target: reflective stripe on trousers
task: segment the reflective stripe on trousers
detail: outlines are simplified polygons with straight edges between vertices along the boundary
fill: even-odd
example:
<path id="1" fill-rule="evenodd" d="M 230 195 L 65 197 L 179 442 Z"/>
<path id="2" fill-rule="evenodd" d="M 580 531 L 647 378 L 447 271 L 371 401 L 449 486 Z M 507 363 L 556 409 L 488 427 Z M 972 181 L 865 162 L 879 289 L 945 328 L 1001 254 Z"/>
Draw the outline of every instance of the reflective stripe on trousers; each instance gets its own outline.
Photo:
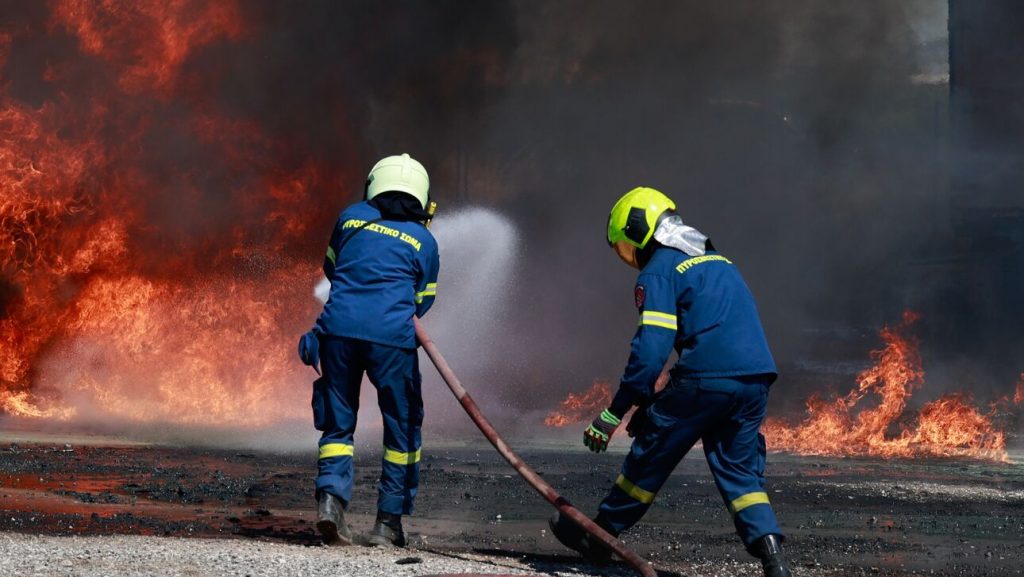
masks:
<path id="1" fill-rule="evenodd" d="M 765 490 L 764 468 L 765 462 L 764 439 L 758 432 L 766 410 L 769 378 L 739 377 L 677 381 L 656 396 L 651 406 L 647 408 L 648 424 L 635 438 L 614 486 L 599 508 L 599 515 L 616 533 L 628 529 L 641 519 L 679 462 L 698 440 L 702 440 L 707 461 L 724 502 L 732 515 L 737 532 L 747 546 L 768 533 L 782 535 Z"/>

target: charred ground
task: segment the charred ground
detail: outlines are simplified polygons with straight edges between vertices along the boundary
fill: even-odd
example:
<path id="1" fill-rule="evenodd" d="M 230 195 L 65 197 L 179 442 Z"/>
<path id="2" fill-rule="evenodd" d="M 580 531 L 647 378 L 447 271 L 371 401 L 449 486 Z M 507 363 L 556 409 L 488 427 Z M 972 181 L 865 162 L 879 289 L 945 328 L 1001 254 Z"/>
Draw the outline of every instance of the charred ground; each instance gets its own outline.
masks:
<path id="1" fill-rule="evenodd" d="M 924 460 L 891 462 L 866 459 L 803 458 L 775 455 L 769 465 L 769 494 L 789 535 L 791 555 L 804 574 L 855 575 L 1020 575 L 1018 560 L 1024 553 L 1024 473 L 1019 465 L 968 461 Z M 310 455 L 146 446 L 72 446 L 61 444 L 11 444 L 0 450 L 0 530 L 49 535 L 141 534 L 266 540 L 312 546 L 320 543 L 313 526 L 311 490 L 314 460 Z M 581 566 L 545 530 L 550 508 L 485 445 L 468 444 L 433 450 L 424 457 L 417 514 L 407 522 L 416 549 L 454 554 L 480 553 L 526 561 L 540 571 Z M 666 574 L 702 574 L 697 567 L 734 565 L 740 575 L 749 561 L 736 542 L 730 522 L 702 459 L 696 455 L 683 461 L 644 521 L 624 539 Z M 621 455 L 594 457 L 583 452 L 536 445 L 521 452 L 536 469 L 585 511 L 592 511 L 616 473 Z M 357 484 L 349 517 L 356 531 L 368 531 L 375 506 L 379 456 L 365 452 L 356 457 Z"/>

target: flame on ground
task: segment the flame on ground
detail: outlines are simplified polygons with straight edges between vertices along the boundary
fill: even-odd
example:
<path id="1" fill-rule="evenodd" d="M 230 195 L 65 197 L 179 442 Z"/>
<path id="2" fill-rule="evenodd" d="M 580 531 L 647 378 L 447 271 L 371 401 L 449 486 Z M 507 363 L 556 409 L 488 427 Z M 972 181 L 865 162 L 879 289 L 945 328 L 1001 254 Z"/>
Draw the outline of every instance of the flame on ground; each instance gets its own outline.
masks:
<path id="1" fill-rule="evenodd" d="M 562 427 L 590 420 L 599 412 L 610 405 L 612 398 L 612 393 L 608 384 L 602 381 L 595 381 L 589 390 L 580 394 L 570 393 L 566 399 L 562 401 L 558 409 L 550 412 L 544 420 L 545 425 L 552 427 Z"/>
<path id="2" fill-rule="evenodd" d="M 1004 461 L 1008 459 L 1005 434 L 993 424 L 994 410 L 986 415 L 974 406 L 967 394 L 950 394 L 928 403 L 913 417 L 906 415 L 907 403 L 913 392 L 924 384 L 924 375 L 917 340 L 909 334 L 910 327 L 918 320 L 917 314 L 907 311 L 896 328 L 884 327 L 880 333 L 885 347 L 870 353 L 876 364 L 859 374 L 856 388 L 844 397 L 829 399 L 816 395 L 807 400 L 807 417 L 794 426 L 774 419 L 767 420 L 762 430 L 772 450 L 808 455 L 850 456 L 865 455 L 885 457 L 956 456 Z"/>

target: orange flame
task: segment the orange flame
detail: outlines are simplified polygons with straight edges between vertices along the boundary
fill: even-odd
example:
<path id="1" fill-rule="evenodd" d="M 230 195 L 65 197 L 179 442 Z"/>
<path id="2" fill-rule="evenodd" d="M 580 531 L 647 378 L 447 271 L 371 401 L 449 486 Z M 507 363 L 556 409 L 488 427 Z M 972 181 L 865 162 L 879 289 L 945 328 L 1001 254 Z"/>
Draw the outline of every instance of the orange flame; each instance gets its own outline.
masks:
<path id="1" fill-rule="evenodd" d="M 1021 373 L 1020 377 L 1018 381 L 1013 399 L 1013 404 L 1019 404 L 1024 403 L 1024 373 Z"/>
<path id="2" fill-rule="evenodd" d="M 774 419 L 766 421 L 763 431 L 772 449 L 808 455 L 867 455 L 887 457 L 935 456 L 960 456 L 1004 461 L 1008 458 L 1005 448 L 1005 434 L 994 427 L 991 415 L 985 415 L 971 405 L 968 395 L 947 395 L 925 405 L 909 425 L 903 421 L 907 402 L 913 391 L 925 383 L 916 339 L 906 334 L 919 316 L 908 310 L 899 325 L 892 329 L 886 327 L 879 333 L 886 347 L 870 353 L 876 364 L 858 375 L 858 387 L 844 397 L 826 401 L 816 394 L 807 401 L 807 417 L 798 425 L 789 425 Z M 870 393 L 878 404 L 853 412 Z"/>
<path id="3" fill-rule="evenodd" d="M 181 65 L 196 50 L 221 38 L 235 39 L 244 32 L 238 4 L 234 1 L 174 0 L 124 2 L 117 0 L 60 0 L 52 4 L 53 21 L 78 37 L 83 52 L 100 57 L 115 64 L 121 71 L 119 83 L 126 92 L 135 93 L 148 89 L 167 90 L 176 82 Z"/>
<path id="4" fill-rule="evenodd" d="M 318 268 L 308 252 L 291 255 L 285 250 L 309 231 L 307 217 L 315 185 L 336 176 L 334 168 L 278 160 L 289 144 L 273 142 L 254 121 L 218 116 L 181 71 L 202 47 L 246 34 L 238 3 L 191 0 L 53 0 L 48 31 L 75 36 L 82 55 L 56 60 L 41 74 L 57 95 L 39 105 L 28 105 L 6 94 L 8 83 L 0 84 L 0 411 L 15 416 L 44 419 L 113 419 L 119 421 L 256 426 L 308 415 L 302 393 L 295 388 L 312 374 L 294 359 L 293 343 L 315 312 L 310 293 Z M 12 41 L 26 31 L 0 29 L 0 68 L 6 67 Z M 182 160 L 161 156 L 152 149 L 164 139 L 195 155 Z M 181 227 L 181 231 L 158 226 L 159 218 Z"/>
<path id="5" fill-rule="evenodd" d="M 0 409 L 7 413 L 24 417 L 52 419 L 65 420 L 75 415 L 76 411 L 72 408 L 62 407 L 40 407 L 40 401 L 32 398 L 31 394 L 25 391 L 7 393 L 0 395 Z"/>
<path id="6" fill-rule="evenodd" d="M 545 419 L 544 424 L 551 427 L 562 427 L 592 419 L 597 412 L 607 407 L 612 399 L 611 390 L 607 383 L 600 381 L 595 381 L 590 389 L 580 394 L 570 393 L 566 399 L 562 401 L 559 408 L 549 413 Z"/>

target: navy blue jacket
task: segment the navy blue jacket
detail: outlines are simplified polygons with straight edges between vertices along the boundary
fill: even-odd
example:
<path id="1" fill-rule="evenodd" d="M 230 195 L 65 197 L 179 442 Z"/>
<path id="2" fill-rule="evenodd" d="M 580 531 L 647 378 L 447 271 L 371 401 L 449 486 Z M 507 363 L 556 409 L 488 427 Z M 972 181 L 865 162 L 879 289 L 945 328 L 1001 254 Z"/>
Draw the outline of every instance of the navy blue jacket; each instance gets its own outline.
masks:
<path id="1" fill-rule="evenodd" d="M 416 348 L 413 316 L 422 317 L 434 302 L 439 265 L 438 247 L 434 237 L 424 225 L 411 221 L 380 220 L 381 212 L 366 202 L 360 202 L 349 207 L 341 213 L 331 237 L 323 267 L 324 272 L 331 284 L 329 297 L 316 324 L 317 331 L 329 335 L 354 338 L 402 348 Z M 372 223 L 360 229 L 367 221 Z"/>
<path id="2" fill-rule="evenodd" d="M 621 417 L 632 405 L 645 404 L 651 399 L 655 382 L 673 349 L 681 356 L 672 371 L 673 378 L 727 377 L 763 374 L 775 375 L 777 370 L 766 340 L 753 297 L 735 265 L 725 257 L 713 251 L 698 257 L 691 257 L 674 248 L 658 247 L 639 275 L 635 289 L 635 299 L 640 315 L 638 328 L 632 342 L 629 361 L 610 409 Z"/>

